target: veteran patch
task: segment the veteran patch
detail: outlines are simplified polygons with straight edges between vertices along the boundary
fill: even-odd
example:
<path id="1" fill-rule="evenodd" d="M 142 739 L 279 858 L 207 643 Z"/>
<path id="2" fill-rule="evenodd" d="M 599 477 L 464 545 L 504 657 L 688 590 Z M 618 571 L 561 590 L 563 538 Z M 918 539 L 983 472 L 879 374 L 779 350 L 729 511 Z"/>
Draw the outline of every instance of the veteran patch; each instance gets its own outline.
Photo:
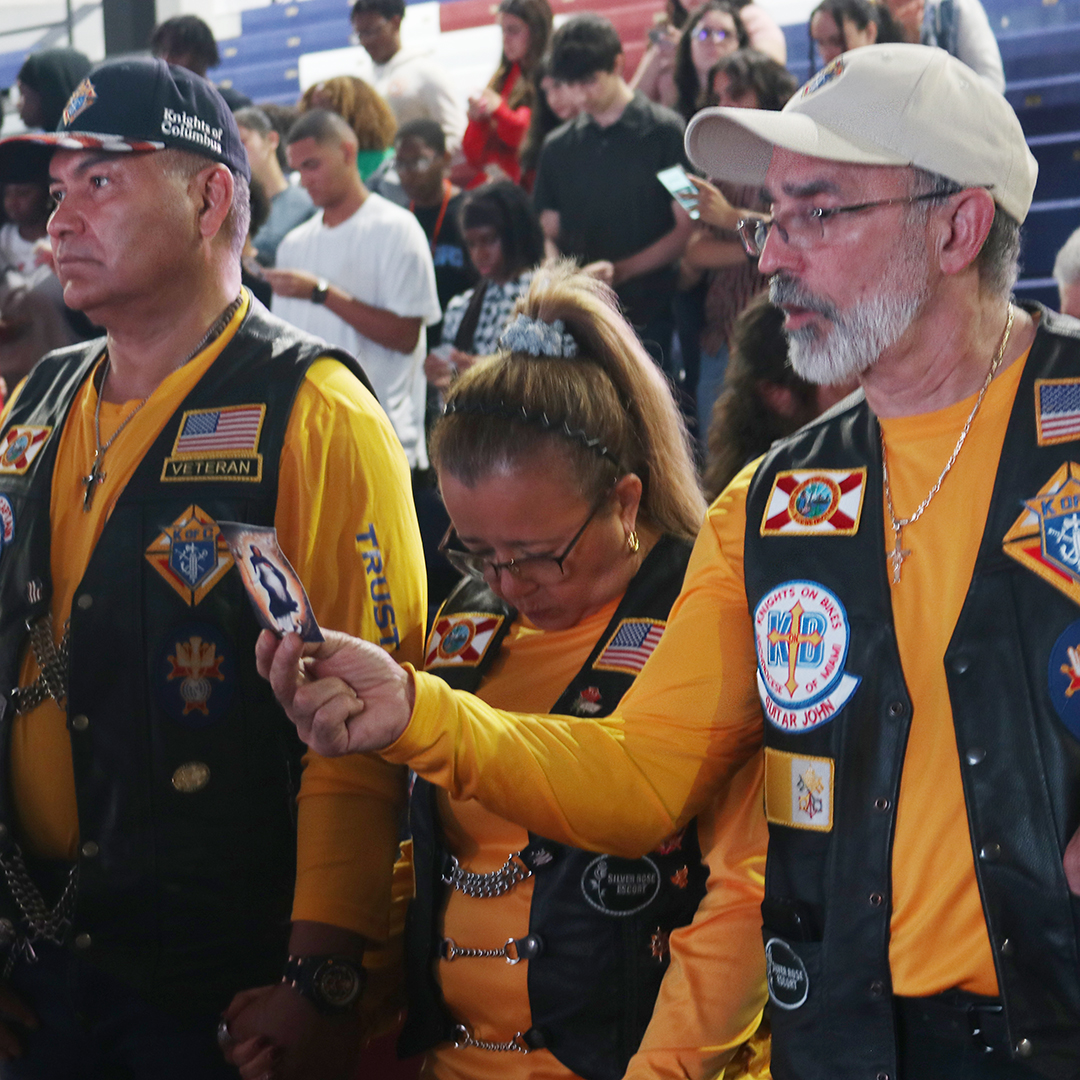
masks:
<path id="1" fill-rule="evenodd" d="M 0 473 L 24 474 L 44 447 L 52 427 L 26 426 L 14 426 L 8 429 L 0 440 Z"/>
<path id="2" fill-rule="evenodd" d="M 1080 379 L 1038 379 L 1034 385 L 1037 434 L 1037 441 L 1040 446 L 1059 444 L 1080 438 Z"/>
<path id="3" fill-rule="evenodd" d="M 658 644 L 666 625 L 664 621 L 650 619 L 628 618 L 622 620 L 592 665 L 594 670 L 612 671 L 635 675 L 639 673 Z"/>
<path id="4" fill-rule="evenodd" d="M 758 665 L 757 682 L 765 716 L 776 728 L 795 733 L 811 730 L 828 722 L 845 706 L 862 679 L 843 670 L 849 646 L 850 630 L 846 612 L 837 595 L 818 583 L 796 579 L 772 588 L 758 603 L 753 618 Z"/>
<path id="5" fill-rule="evenodd" d="M 640 912 L 655 899 L 661 888 L 661 873 L 655 862 L 647 857 L 631 860 L 609 855 L 600 855 L 589 863 L 581 878 L 581 890 L 589 906 L 603 914 L 615 917 L 626 917 Z"/>
<path id="6" fill-rule="evenodd" d="M 257 452 L 266 408 L 262 403 L 213 409 L 190 410 L 183 413 L 171 455 L 165 459 L 161 476 L 162 482 L 205 481 L 261 482 L 262 455 Z"/>
<path id="7" fill-rule="evenodd" d="M 145 557 L 152 566 L 189 606 L 198 605 L 234 564 L 229 548 L 216 522 L 199 507 L 192 504 L 170 525 L 166 527 L 146 550 Z"/>
<path id="8" fill-rule="evenodd" d="M 830 758 L 801 756 L 765 747 L 765 806 L 767 820 L 772 823 L 798 828 L 827 832 L 833 828 L 834 761 Z"/>
<path id="9" fill-rule="evenodd" d="M 232 650 L 223 632 L 211 624 L 191 623 L 180 626 L 166 636 L 156 659 L 156 691 L 160 706 L 170 718 L 188 727 L 196 729 L 206 727 L 222 719 L 230 705 L 236 682 L 236 668 Z"/>
<path id="10" fill-rule="evenodd" d="M 1080 605 L 1080 464 L 1066 461 L 1033 498 L 1024 500 L 1025 508 L 1002 539 L 1004 552 Z"/>
<path id="11" fill-rule="evenodd" d="M 851 536 L 858 531 L 866 483 L 866 467 L 853 470 L 794 470 L 776 474 L 760 527 L 760 536 L 794 535 Z"/>
<path id="12" fill-rule="evenodd" d="M 481 662 L 496 632 L 503 621 L 503 616 L 481 613 L 457 613 L 438 618 L 430 636 L 425 661 L 425 669 L 447 666 L 461 666 L 474 667 Z"/>

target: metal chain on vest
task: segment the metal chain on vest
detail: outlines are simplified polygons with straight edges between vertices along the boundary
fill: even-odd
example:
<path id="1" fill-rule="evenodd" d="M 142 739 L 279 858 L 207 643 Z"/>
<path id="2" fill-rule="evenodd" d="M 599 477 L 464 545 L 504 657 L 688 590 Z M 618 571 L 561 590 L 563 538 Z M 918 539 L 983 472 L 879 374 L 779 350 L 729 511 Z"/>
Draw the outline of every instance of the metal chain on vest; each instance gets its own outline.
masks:
<path id="1" fill-rule="evenodd" d="M 513 1038 L 504 1043 L 475 1039 L 466 1027 L 462 1024 L 455 1025 L 454 1048 L 459 1049 L 471 1047 L 493 1052 L 515 1052 L 528 1055 L 533 1050 L 524 1041 L 524 1033 L 516 1032 Z"/>
<path id="2" fill-rule="evenodd" d="M 22 926 L 8 955 L 3 972 L 3 979 L 9 978 L 15 962 L 20 958 L 34 964 L 38 958 L 32 944 L 42 940 L 62 946 L 72 925 L 79 874 L 78 861 L 72 865 L 60 897 L 51 910 L 47 907 L 41 893 L 28 874 L 20 848 L 14 844 L 10 851 L 0 855 L 0 866 L 10 891 L 20 911 Z"/>
<path id="3" fill-rule="evenodd" d="M 447 937 L 442 939 L 439 950 L 441 958 L 449 962 L 459 958 L 495 958 L 502 959 L 512 966 L 527 958 L 521 954 L 521 945 L 530 939 L 517 939 L 510 937 L 502 947 L 491 949 L 476 948 L 459 946 L 452 938 Z"/>
<path id="4" fill-rule="evenodd" d="M 39 675 L 33 683 L 11 693 L 16 715 L 29 713 L 50 696 L 62 710 L 65 706 L 69 664 L 70 624 L 66 621 L 59 646 L 54 644 L 52 617 L 49 613 L 33 624 L 27 622 L 30 644 L 39 669 Z"/>
<path id="5" fill-rule="evenodd" d="M 532 872 L 521 860 L 521 852 L 509 854 L 504 866 L 495 871 L 486 873 L 474 873 L 462 869 L 456 856 L 450 855 L 450 869 L 443 872 L 442 881 L 463 894 L 475 898 L 494 898 L 509 892 L 516 884 L 532 876 Z"/>

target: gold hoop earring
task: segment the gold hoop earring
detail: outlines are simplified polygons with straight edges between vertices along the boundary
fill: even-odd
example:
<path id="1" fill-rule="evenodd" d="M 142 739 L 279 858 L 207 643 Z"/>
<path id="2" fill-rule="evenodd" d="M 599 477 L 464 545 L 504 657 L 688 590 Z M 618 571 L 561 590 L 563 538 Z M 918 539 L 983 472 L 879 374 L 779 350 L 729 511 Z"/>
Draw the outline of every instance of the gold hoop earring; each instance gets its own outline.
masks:
<path id="1" fill-rule="evenodd" d="M 635 530 L 631 530 L 626 539 L 628 549 L 631 554 L 636 553 L 639 549 L 640 545 L 638 536 Z"/>

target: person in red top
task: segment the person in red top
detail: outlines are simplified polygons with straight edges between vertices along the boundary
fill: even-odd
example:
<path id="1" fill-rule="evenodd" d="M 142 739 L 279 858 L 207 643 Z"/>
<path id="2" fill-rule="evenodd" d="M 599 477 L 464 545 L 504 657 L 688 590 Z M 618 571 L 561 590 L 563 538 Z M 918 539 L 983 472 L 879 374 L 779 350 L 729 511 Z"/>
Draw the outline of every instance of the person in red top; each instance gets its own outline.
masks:
<path id="1" fill-rule="evenodd" d="M 501 0 L 497 10 L 503 37 L 503 51 L 499 66 L 488 86 L 469 99 L 469 122 L 462 141 L 463 153 L 475 172 L 467 186 L 472 187 L 504 175 L 515 182 L 519 181 L 521 172 L 517 151 L 529 126 L 535 91 L 532 75 L 546 49 L 552 28 L 552 14 L 547 0 Z"/>

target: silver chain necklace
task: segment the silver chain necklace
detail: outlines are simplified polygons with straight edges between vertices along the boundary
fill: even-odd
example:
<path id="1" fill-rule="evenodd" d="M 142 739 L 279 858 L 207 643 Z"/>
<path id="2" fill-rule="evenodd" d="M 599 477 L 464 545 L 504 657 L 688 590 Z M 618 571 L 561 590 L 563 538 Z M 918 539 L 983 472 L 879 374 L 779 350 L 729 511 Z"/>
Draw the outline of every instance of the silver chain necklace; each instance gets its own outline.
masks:
<path id="1" fill-rule="evenodd" d="M 97 486 L 104 482 L 107 474 L 103 470 L 105 455 L 120 434 L 145 405 L 152 393 L 143 398 L 121 423 L 106 442 L 102 445 L 100 433 L 100 416 L 102 400 L 110 366 L 110 359 L 106 353 L 102 371 L 102 379 L 94 414 L 95 454 L 89 474 L 80 479 L 84 486 L 83 511 L 89 513 Z M 177 368 L 183 367 L 207 347 L 223 330 L 238 309 L 243 299 L 242 291 L 212 325 L 194 349 Z"/>
<path id="2" fill-rule="evenodd" d="M 894 547 L 888 558 L 892 565 L 892 584 L 900 583 L 901 567 L 904 559 L 912 553 L 902 547 L 902 529 L 917 521 L 926 510 L 953 466 L 965 442 L 974 419 L 1003 358 L 1010 336 L 1014 318 L 1011 302 L 1008 309 L 1006 325 L 997 351 L 971 411 L 963 427 L 957 442 L 940 475 L 928 494 L 911 515 L 905 518 L 898 518 L 894 510 L 889 479 L 884 431 L 881 431 L 883 485 L 887 508 L 894 536 Z"/>

